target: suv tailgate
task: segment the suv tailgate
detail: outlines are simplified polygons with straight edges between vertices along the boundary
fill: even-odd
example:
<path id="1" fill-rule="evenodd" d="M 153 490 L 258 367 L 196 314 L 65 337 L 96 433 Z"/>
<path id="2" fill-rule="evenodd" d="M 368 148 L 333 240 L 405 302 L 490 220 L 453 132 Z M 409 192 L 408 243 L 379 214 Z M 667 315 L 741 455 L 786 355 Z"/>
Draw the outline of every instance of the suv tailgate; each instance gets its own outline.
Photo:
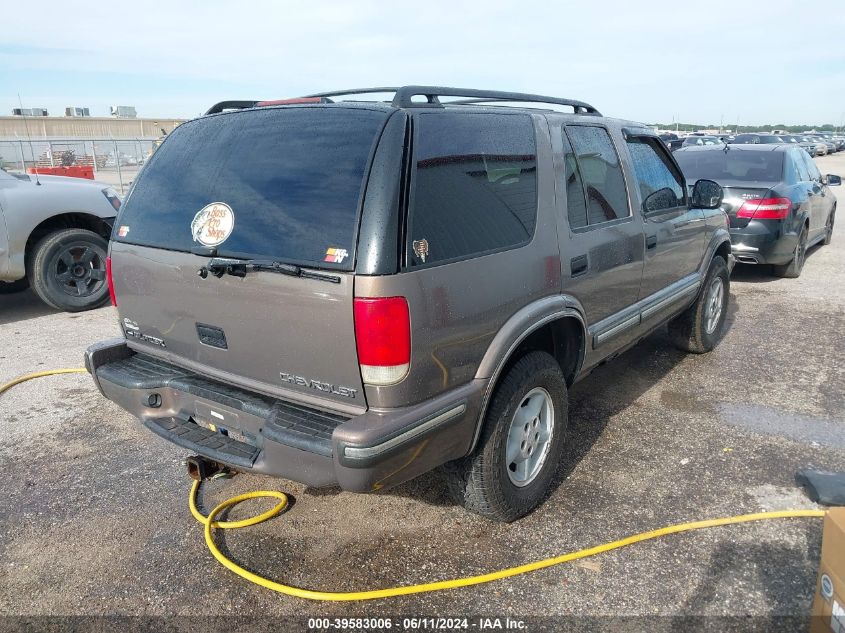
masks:
<path id="1" fill-rule="evenodd" d="M 172 132 L 141 172 L 116 221 L 111 253 L 111 266 L 121 325 L 132 346 L 203 374 L 258 391 L 350 413 L 366 409 L 355 342 L 353 314 L 353 272 L 361 203 L 371 158 L 389 111 L 329 105 L 245 110 L 200 118 L 182 125 Z M 335 281 L 291 276 L 269 271 L 251 271 L 242 276 L 198 274 L 212 257 L 292 263 L 304 270 L 318 270 Z"/>
<path id="2" fill-rule="evenodd" d="M 353 413 L 361 412 L 365 405 L 356 351 L 352 310 L 353 275 L 339 272 L 340 283 L 286 276 L 270 272 L 252 272 L 242 278 L 230 276 L 200 278 L 196 272 L 209 260 L 193 254 L 115 243 L 112 249 L 112 271 L 122 327 L 131 346 L 212 377 L 270 394 Z"/>

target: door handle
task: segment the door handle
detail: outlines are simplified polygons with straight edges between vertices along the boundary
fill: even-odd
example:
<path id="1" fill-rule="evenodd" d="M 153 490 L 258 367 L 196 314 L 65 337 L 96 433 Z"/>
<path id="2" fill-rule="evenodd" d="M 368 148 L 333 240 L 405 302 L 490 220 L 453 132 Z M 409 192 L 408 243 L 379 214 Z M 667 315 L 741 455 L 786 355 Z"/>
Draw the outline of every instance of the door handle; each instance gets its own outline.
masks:
<path id="1" fill-rule="evenodd" d="M 586 254 L 572 258 L 570 263 L 571 273 L 571 277 L 575 277 L 584 274 L 588 271 L 588 258 Z"/>
<path id="2" fill-rule="evenodd" d="M 657 236 L 655 235 L 650 235 L 652 236 L 647 236 L 646 241 L 646 245 L 647 249 L 652 249 L 656 247 L 657 243 Z"/>

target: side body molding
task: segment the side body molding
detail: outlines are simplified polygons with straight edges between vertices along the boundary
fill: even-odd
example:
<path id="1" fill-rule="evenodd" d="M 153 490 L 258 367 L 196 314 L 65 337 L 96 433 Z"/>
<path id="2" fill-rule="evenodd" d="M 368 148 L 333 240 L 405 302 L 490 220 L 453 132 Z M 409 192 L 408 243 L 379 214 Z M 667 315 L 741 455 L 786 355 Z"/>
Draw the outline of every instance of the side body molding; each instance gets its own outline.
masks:
<path id="1" fill-rule="evenodd" d="M 475 378 L 489 381 L 482 400 L 471 450 L 473 450 L 479 438 L 483 422 L 493 389 L 510 355 L 530 334 L 546 324 L 561 318 L 569 317 L 574 318 L 580 323 L 582 331 L 582 344 L 579 353 L 576 374 L 580 371 L 585 355 L 587 339 L 587 331 L 583 308 L 578 300 L 569 295 L 560 294 L 543 298 L 525 306 L 515 313 L 500 329 L 492 341 L 480 363 Z"/>

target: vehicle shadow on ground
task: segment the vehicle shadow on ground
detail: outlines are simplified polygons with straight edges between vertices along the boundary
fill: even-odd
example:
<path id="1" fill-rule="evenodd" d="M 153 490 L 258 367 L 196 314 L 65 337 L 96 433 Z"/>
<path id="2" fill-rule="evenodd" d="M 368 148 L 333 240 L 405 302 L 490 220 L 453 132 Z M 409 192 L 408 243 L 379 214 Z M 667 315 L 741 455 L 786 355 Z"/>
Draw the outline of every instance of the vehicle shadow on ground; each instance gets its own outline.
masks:
<path id="1" fill-rule="evenodd" d="M 622 355 L 599 367 L 571 388 L 569 394 L 569 426 L 567 432 L 567 444 L 560 466 L 549 492 L 549 496 L 565 481 L 601 436 L 610 419 L 627 409 L 689 355 L 673 346 L 667 328 L 663 326 Z M 413 499 L 432 506 L 450 506 L 455 504 L 448 490 L 445 475 L 440 468 L 379 494 L 394 495 Z M 725 323 L 725 336 L 731 330 L 739 309 L 735 294 L 731 293 Z M 342 492 L 339 488 L 307 489 L 308 495 L 329 496 Z"/>
<path id="2" fill-rule="evenodd" d="M 51 314 L 57 313 L 58 311 L 46 305 L 36 296 L 32 290 L 27 290 L 22 292 L 0 295 L 0 325 L 4 325 Z"/>

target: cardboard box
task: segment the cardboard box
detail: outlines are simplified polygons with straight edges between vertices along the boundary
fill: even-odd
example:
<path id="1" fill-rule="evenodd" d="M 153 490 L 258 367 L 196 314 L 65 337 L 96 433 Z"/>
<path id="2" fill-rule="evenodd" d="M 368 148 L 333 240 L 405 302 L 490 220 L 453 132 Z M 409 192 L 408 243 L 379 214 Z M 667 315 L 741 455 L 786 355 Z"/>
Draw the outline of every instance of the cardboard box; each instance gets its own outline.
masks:
<path id="1" fill-rule="evenodd" d="M 845 507 L 829 509 L 824 519 L 821 559 L 815 597 L 812 607 L 810 633 L 845 633 Z"/>

